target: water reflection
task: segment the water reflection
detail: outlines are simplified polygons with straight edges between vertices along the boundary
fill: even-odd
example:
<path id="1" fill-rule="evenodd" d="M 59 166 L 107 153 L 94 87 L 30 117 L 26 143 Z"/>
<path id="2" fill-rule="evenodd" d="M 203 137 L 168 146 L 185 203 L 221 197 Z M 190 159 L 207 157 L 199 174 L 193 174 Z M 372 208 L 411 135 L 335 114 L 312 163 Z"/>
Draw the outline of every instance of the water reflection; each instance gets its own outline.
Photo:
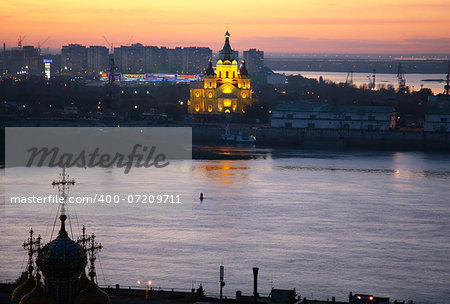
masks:
<path id="1" fill-rule="evenodd" d="M 257 148 L 253 145 L 232 145 L 228 146 L 193 146 L 192 153 L 193 159 L 205 159 L 209 160 L 224 159 L 234 160 L 257 159 L 261 158 L 264 159 L 270 155 L 272 149 L 265 149 Z"/>
<path id="2" fill-rule="evenodd" d="M 240 183 L 244 182 L 248 179 L 248 175 L 245 171 L 251 169 L 245 161 L 221 160 L 215 160 L 217 161 L 212 161 L 194 162 L 192 167 L 193 173 L 198 173 L 202 175 L 207 179 L 213 182 L 223 186 L 228 186 L 232 184 Z"/>
<path id="3" fill-rule="evenodd" d="M 192 280 L 201 281 L 206 291 L 212 294 L 217 290 L 217 271 L 220 264 L 225 264 L 228 279 L 225 294 L 232 297 L 237 289 L 251 294 L 251 266 L 260 266 L 261 272 L 260 292 L 270 292 L 272 278 L 275 288 L 296 288 L 322 299 L 334 294 L 338 300 L 344 300 L 349 290 L 358 290 L 400 298 L 412 299 L 418 302 L 448 303 L 450 233 L 448 199 L 449 195 L 450 156 L 419 153 L 330 152 L 319 151 L 271 150 L 237 147 L 229 148 L 205 148 L 226 156 L 232 155 L 250 157 L 245 159 L 196 160 L 178 165 L 176 171 L 190 171 L 194 204 L 189 212 L 173 215 L 148 212 L 148 206 L 121 204 L 107 208 L 96 206 L 75 206 L 80 222 L 96 232 L 106 249 L 101 255 L 106 284 L 134 285 L 137 277 L 143 277 L 147 268 L 158 287 L 190 288 Z M 13 280 L 21 270 L 22 243 L 29 225 L 39 231 L 45 231 L 49 212 L 28 206 L 7 206 L 10 211 L 0 222 L 0 229 L 4 232 L 0 249 L 1 280 Z M 147 193 L 164 188 L 171 180 L 163 174 L 154 178 L 138 174 L 122 179 L 123 175 L 101 171 L 90 175 L 81 170 L 71 173 L 79 182 L 73 191 L 91 193 L 115 189 L 124 193 L 130 189 Z M 29 175 L 22 180 L 49 191 L 48 177 Z M 189 177 L 177 174 L 175 189 L 185 187 Z M 204 192 L 205 200 L 200 203 L 199 192 Z"/>

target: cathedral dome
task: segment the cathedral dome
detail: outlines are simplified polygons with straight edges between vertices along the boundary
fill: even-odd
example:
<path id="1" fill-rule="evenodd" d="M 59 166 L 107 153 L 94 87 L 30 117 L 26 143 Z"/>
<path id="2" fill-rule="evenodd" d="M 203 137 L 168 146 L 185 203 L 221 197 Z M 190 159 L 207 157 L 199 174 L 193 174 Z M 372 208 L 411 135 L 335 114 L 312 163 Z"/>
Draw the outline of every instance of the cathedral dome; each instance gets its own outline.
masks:
<path id="1" fill-rule="evenodd" d="M 32 291 L 36 284 L 36 281 L 32 274 L 33 268 L 31 265 L 28 268 L 28 276 L 27 280 L 15 289 L 12 294 L 11 299 L 11 303 L 14 304 L 18 304 L 25 295 Z"/>
<path id="2" fill-rule="evenodd" d="M 239 73 L 242 76 L 249 76 L 248 69 L 247 71 L 245 61 L 242 61 L 242 64 L 240 68 Z"/>
<path id="3" fill-rule="evenodd" d="M 34 288 L 31 292 L 27 294 L 21 299 L 20 304 L 54 304 L 55 302 L 44 290 L 41 285 L 40 279 L 40 275 L 38 274 L 37 273 L 35 286 Z"/>
<path id="4" fill-rule="evenodd" d="M 45 245 L 40 252 L 38 260 L 38 265 L 46 279 L 56 280 L 55 279 L 77 279 L 85 268 L 87 260 L 85 251 L 80 245 L 69 238 L 65 228 L 65 221 L 68 217 L 64 214 L 60 215 L 61 224 L 61 228 L 57 237 L 57 238 Z"/>
<path id="5" fill-rule="evenodd" d="M 209 60 L 209 64 L 207 69 L 206 70 L 205 75 L 210 76 L 214 76 L 215 73 L 213 68 L 212 66 L 212 62 L 213 61 Z"/>

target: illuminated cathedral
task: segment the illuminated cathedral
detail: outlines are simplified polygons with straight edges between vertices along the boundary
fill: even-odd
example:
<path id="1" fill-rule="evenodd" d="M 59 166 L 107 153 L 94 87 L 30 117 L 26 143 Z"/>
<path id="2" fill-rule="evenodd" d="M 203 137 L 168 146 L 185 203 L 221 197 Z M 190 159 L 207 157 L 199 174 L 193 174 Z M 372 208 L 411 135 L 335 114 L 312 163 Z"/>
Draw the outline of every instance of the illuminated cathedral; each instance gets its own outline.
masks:
<path id="1" fill-rule="evenodd" d="M 230 35 L 227 30 L 225 37 L 225 43 L 223 48 L 219 54 L 219 58 L 216 63 L 216 69 L 214 70 L 211 59 L 205 73 L 203 85 L 198 87 L 192 87 L 190 91 L 190 99 L 188 102 L 188 113 L 195 114 L 212 114 L 235 113 L 245 113 L 245 107 L 252 103 L 252 90 L 250 77 L 243 60 L 241 67 L 238 69 L 238 63 L 234 56 L 234 52 L 231 47 L 229 39 Z"/>

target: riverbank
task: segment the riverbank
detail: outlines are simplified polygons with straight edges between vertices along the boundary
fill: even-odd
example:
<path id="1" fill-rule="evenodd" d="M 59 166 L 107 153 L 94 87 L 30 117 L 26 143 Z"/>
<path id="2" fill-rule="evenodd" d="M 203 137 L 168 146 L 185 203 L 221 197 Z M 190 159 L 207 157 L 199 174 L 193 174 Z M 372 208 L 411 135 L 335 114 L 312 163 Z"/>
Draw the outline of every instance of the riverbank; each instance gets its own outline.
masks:
<path id="1" fill-rule="evenodd" d="M 450 132 L 422 132 L 401 130 L 379 131 L 360 130 L 306 129 L 273 128 L 267 125 L 260 125 L 256 126 L 238 124 L 229 126 L 232 134 L 240 133 L 245 136 L 254 135 L 257 140 L 255 145 L 262 147 L 286 147 L 304 149 L 362 149 L 396 151 L 407 151 L 450 152 Z M 221 140 L 221 136 L 225 131 L 225 126 L 221 124 L 205 124 L 201 125 L 189 123 L 185 123 L 158 125 L 152 125 L 145 122 L 134 122 L 136 123 L 121 124 L 120 127 L 192 127 L 192 145 L 197 146 L 221 145 L 225 143 Z M 116 127 L 118 123 L 112 123 L 99 125 L 94 123 L 66 122 L 36 122 L 28 121 L 24 123 L 10 125 L 16 127 Z M 0 128 L 0 141 L 3 146 L 0 152 L 0 157 L 4 159 L 4 128 Z M 193 158 L 210 158 L 206 153 L 195 151 Z"/>
<path id="2" fill-rule="evenodd" d="M 444 133 L 415 132 L 401 131 L 386 131 L 332 130 L 295 129 L 262 127 L 241 127 L 232 128 L 233 133 L 241 133 L 244 135 L 254 135 L 257 139 L 257 146 L 284 146 L 301 148 L 349 149 L 372 149 L 381 150 L 444 151 L 450 151 L 450 133 Z M 223 128 L 217 126 L 192 126 L 192 132 L 193 144 L 197 145 L 210 144 L 216 144 L 220 143 L 220 135 L 224 133 Z"/>

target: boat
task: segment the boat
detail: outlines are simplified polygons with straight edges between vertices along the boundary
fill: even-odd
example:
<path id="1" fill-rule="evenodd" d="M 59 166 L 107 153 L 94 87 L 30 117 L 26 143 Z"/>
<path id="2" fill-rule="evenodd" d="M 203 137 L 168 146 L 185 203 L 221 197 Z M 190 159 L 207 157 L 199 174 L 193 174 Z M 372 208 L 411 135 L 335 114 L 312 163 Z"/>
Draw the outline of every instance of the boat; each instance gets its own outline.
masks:
<path id="1" fill-rule="evenodd" d="M 255 143 L 256 141 L 256 137 L 253 135 L 244 136 L 241 131 L 235 137 L 235 142 L 238 143 Z"/>
<path id="2" fill-rule="evenodd" d="M 445 79 L 423 79 L 420 81 L 429 82 L 445 82 Z"/>
<path id="3" fill-rule="evenodd" d="M 228 124 L 225 129 L 225 130 L 224 134 L 221 134 L 221 140 L 227 143 L 256 143 L 256 137 L 253 135 L 249 135 L 247 136 L 243 135 L 242 131 L 240 131 L 236 134 L 232 134 L 230 130 Z"/>

